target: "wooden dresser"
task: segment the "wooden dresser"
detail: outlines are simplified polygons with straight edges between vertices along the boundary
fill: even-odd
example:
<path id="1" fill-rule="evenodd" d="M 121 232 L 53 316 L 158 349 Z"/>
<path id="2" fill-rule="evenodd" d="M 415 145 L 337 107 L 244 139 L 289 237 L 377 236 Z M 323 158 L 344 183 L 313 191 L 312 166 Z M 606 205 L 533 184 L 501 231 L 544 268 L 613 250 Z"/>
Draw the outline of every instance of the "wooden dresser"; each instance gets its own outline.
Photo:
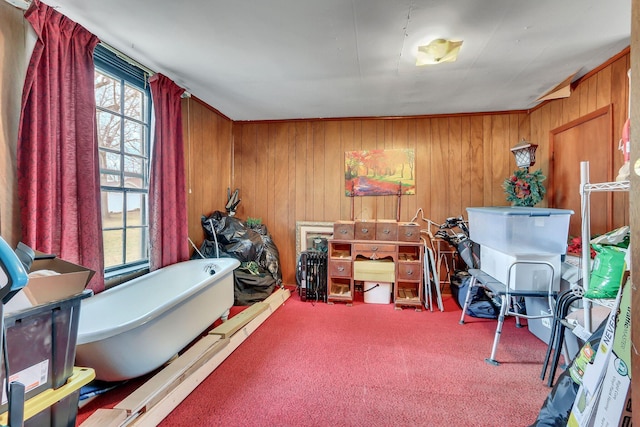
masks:
<path id="1" fill-rule="evenodd" d="M 423 271 L 423 246 L 420 240 L 417 225 L 392 221 L 380 221 L 352 222 L 342 221 L 335 224 L 334 229 L 335 238 L 328 241 L 327 289 L 327 301 L 331 303 L 336 302 L 353 303 L 356 282 L 392 282 L 393 303 L 398 308 L 409 306 L 421 309 L 424 300 L 422 279 Z M 361 239 L 363 235 L 371 238 Z M 376 240 L 376 235 L 383 238 Z"/>

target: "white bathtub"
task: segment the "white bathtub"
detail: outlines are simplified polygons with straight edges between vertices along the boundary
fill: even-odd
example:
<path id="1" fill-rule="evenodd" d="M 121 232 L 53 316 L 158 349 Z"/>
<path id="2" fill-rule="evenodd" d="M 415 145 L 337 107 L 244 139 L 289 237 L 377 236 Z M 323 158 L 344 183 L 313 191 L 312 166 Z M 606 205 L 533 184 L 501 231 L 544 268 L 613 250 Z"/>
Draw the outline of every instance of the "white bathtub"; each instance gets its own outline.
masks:
<path id="1" fill-rule="evenodd" d="M 190 260 L 172 265 L 137 278 L 83 300 L 81 304 L 76 354 L 76 366 L 90 367 L 95 369 L 97 379 L 108 381 L 119 381 L 144 375 L 160 367 L 221 317 L 225 320 L 234 301 L 233 270 L 239 266 L 239 261 L 230 258 Z"/>

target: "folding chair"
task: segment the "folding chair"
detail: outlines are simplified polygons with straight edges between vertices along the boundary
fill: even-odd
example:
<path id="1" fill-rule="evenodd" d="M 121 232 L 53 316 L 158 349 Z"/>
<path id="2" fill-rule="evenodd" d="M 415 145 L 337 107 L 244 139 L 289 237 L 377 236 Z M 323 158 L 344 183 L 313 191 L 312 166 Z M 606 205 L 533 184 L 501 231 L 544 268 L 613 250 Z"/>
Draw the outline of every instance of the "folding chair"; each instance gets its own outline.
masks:
<path id="1" fill-rule="evenodd" d="M 433 301 L 432 286 L 436 291 L 436 302 L 439 310 L 444 312 L 444 309 L 440 287 L 440 278 L 436 263 L 433 249 L 429 246 L 428 241 L 431 240 L 424 237 L 425 230 L 421 230 L 421 239 L 423 243 L 424 250 L 423 263 L 423 273 L 425 296 L 425 307 L 433 311 Z"/>
<path id="2" fill-rule="evenodd" d="M 556 371 L 563 346 L 566 328 L 565 319 L 571 307 L 574 302 L 582 299 L 582 295 L 575 293 L 573 289 L 569 289 L 560 293 L 557 298 L 548 346 L 540 378 L 543 381 L 549 367 L 549 375 L 547 381 L 547 386 L 552 387 Z M 553 360 L 551 357 L 553 351 Z"/>
<path id="3" fill-rule="evenodd" d="M 488 363 L 496 366 L 500 364 L 495 358 L 505 318 L 508 314 L 516 317 L 516 326 L 521 327 L 520 318 L 531 319 L 553 318 L 554 314 L 555 300 L 558 292 L 554 290 L 554 277 L 555 271 L 553 265 L 546 261 L 519 259 L 508 267 L 506 285 L 479 269 L 470 269 L 469 272 L 472 277 L 461 315 L 460 324 L 464 324 L 465 315 L 470 301 L 473 286 L 483 286 L 493 293 L 494 296 L 499 296 L 501 301 L 501 307 L 493 343 L 490 357 L 484 360 Z M 546 290 L 530 289 L 513 289 L 509 286 L 513 270 L 517 265 L 524 265 L 529 264 L 542 265 L 548 267 L 550 272 L 548 286 Z M 528 297 L 547 298 L 549 305 L 549 309 L 548 314 L 534 315 L 523 314 L 511 308 L 511 304 L 518 297 Z"/>

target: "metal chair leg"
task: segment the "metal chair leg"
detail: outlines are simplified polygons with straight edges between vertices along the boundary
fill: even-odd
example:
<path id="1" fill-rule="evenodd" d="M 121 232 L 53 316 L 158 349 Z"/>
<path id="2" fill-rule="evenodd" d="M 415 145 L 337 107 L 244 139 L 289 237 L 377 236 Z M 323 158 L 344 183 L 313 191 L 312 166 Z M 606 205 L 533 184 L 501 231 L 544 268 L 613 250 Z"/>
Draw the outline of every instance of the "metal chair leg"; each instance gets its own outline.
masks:
<path id="1" fill-rule="evenodd" d="M 540 379 L 544 380 L 551 358 L 551 354 L 555 347 L 555 340 L 559 330 L 561 316 L 560 318 L 561 309 L 567 296 L 570 291 L 564 291 L 557 299 L 556 305 L 554 309 L 554 315 L 552 323 L 548 345 L 545 356 L 541 373 Z"/>
<path id="2" fill-rule="evenodd" d="M 555 351 L 553 359 L 551 365 L 549 373 L 547 385 L 550 387 L 552 387 L 559 360 L 561 354 L 565 336 L 566 330 L 566 326 L 560 321 L 566 317 L 566 316 L 572 303 L 579 298 L 573 295 L 566 299 L 565 300 L 563 306 L 561 307 L 562 311 L 560 314 L 558 322 L 558 333 L 554 345 Z"/>
<path id="3" fill-rule="evenodd" d="M 505 295 L 501 297 L 502 301 L 501 310 L 499 315 L 498 322 L 494 338 L 494 340 L 490 357 L 485 359 L 486 362 L 495 366 L 499 366 L 499 362 L 495 358 L 505 318 L 508 307 L 509 298 Z"/>
<path id="4" fill-rule="evenodd" d="M 476 285 L 476 283 L 477 279 L 473 276 L 471 276 L 471 279 L 468 286 L 467 293 L 463 307 L 461 317 L 459 323 L 461 324 L 465 324 L 464 320 L 467 308 L 468 308 L 470 302 L 472 290 Z"/>

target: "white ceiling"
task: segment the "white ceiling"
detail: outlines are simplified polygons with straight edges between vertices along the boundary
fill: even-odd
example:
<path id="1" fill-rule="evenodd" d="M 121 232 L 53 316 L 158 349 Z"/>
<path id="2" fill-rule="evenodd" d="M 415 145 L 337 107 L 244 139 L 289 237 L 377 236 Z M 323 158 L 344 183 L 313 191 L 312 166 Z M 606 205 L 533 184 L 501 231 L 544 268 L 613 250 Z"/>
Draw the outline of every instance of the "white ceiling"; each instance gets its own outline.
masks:
<path id="1" fill-rule="evenodd" d="M 232 0 L 188 0 L 184 1 L 150 0 L 44 0 L 47 4 L 84 26 L 105 42 L 153 70 L 164 74 L 191 93 L 234 120 L 399 116 L 518 110 L 534 107 L 538 97 L 574 73 L 579 77 L 626 48 L 630 42 L 631 0 Z M 415 67 L 415 48 L 435 38 L 464 40 L 457 62 Z"/>

